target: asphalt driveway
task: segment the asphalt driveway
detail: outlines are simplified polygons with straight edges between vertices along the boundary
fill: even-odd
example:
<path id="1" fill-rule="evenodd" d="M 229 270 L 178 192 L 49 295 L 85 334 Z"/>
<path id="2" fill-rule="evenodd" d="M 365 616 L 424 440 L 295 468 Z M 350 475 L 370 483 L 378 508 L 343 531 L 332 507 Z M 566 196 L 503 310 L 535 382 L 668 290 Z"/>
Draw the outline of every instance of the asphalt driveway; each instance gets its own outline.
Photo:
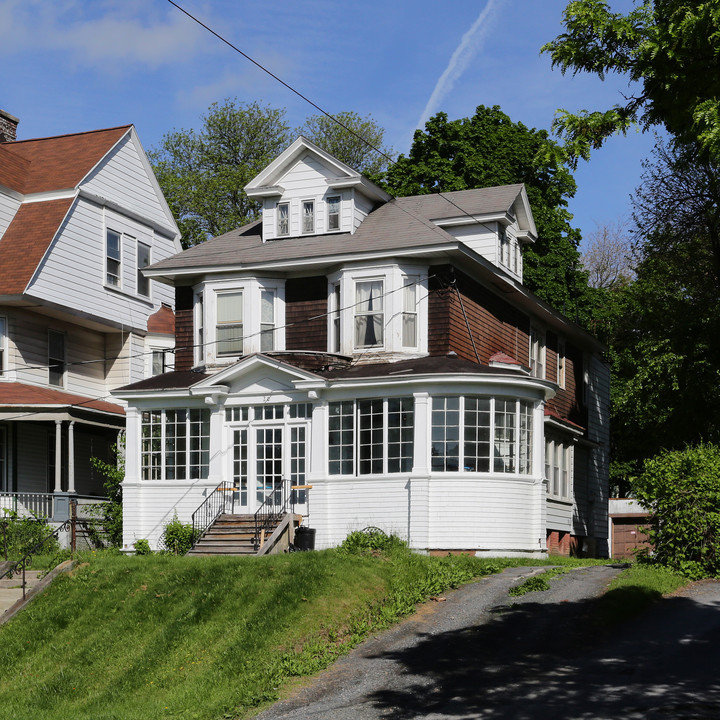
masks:
<path id="1" fill-rule="evenodd" d="M 551 581 L 551 589 L 511 599 L 506 591 L 523 578 L 544 569 L 514 568 L 448 594 L 445 602 L 431 602 L 406 622 L 364 643 L 305 687 L 258 716 L 262 720 L 374 720 L 378 718 L 452 720 L 483 718 L 522 720 L 566 719 L 720 720 L 720 582 L 697 583 L 676 596 L 659 601 L 637 621 L 608 632 L 587 621 L 595 603 L 619 568 L 601 566 L 577 569 Z"/>

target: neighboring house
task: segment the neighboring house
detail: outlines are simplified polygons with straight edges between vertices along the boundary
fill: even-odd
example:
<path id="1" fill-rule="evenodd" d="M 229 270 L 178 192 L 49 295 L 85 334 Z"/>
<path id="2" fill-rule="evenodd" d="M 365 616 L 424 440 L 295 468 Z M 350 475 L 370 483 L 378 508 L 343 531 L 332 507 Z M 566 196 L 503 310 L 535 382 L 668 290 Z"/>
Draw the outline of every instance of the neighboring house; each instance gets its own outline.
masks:
<path id="1" fill-rule="evenodd" d="M 92 468 L 90 457 L 106 458 L 125 423 L 125 409 L 110 396 L 111 389 L 146 377 L 146 337 L 154 322 L 166 333 L 174 299 L 173 290 L 142 275 L 142 267 L 180 252 L 179 232 L 132 125 L 56 137 L 15 141 L 17 119 L 0 110 L 0 386 L 0 493 L 3 507 L 20 506 L 53 515 L 52 501 L 72 495 L 101 495 L 104 481 Z"/>
<path id="2" fill-rule="evenodd" d="M 244 188 L 249 196 L 263 201 L 262 219 L 149 266 L 145 275 L 176 287 L 176 370 L 120 389 L 114 393 L 128 403 L 127 455 L 124 488 L 125 546 L 146 537 L 153 545 L 175 512 L 184 522 L 222 482 L 234 485 L 235 512 L 253 513 L 265 499 L 275 502 L 283 482 L 313 487 L 296 495 L 296 510 L 307 515 L 319 548 L 336 545 L 351 531 L 373 525 L 398 535 L 419 551 L 467 550 L 485 554 L 543 554 L 549 549 L 607 555 L 608 372 L 600 342 L 535 297 L 522 284 L 524 246 L 535 241 L 536 229 L 523 184 L 394 199 L 355 171 L 301 137 Z"/>

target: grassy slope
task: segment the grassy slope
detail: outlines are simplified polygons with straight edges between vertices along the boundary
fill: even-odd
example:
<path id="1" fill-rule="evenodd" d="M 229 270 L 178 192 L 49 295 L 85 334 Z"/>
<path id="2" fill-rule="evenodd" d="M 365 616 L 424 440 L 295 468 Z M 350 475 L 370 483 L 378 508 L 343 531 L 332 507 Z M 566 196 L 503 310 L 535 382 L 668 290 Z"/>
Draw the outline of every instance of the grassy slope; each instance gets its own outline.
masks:
<path id="1" fill-rule="evenodd" d="M 420 599 L 483 573 L 499 569 L 499 565 L 468 558 L 437 559 L 403 554 L 392 560 L 340 556 L 332 551 L 257 558 L 202 558 L 91 556 L 69 577 L 61 578 L 15 619 L 0 629 L 0 676 L 13 681 L 0 683 L 0 718 L 123 720 L 162 718 L 231 718 L 276 697 L 279 685 L 286 677 L 318 670 L 374 629 L 388 624 L 411 610 Z"/>

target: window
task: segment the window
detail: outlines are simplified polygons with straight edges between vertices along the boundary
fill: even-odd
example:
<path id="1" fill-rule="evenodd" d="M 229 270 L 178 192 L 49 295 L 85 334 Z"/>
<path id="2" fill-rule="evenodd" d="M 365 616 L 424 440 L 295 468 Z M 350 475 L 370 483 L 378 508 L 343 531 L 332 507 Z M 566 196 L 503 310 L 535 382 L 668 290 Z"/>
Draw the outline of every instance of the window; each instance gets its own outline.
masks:
<path id="1" fill-rule="evenodd" d="M 64 381 L 66 365 L 65 356 L 65 334 L 51 330 L 48 333 L 48 381 L 50 385 L 61 387 L 64 385 Z"/>
<path id="2" fill-rule="evenodd" d="M 340 230 L 340 214 L 341 200 L 340 196 L 327 197 L 328 230 Z"/>
<path id="3" fill-rule="evenodd" d="M 529 359 L 530 363 L 531 375 L 536 378 L 545 379 L 545 335 L 541 330 L 531 325 L 529 342 L 530 346 L 530 355 Z"/>
<path id="4" fill-rule="evenodd" d="M 360 475 L 408 472 L 412 470 L 413 460 L 414 428 L 413 424 L 414 408 L 414 398 L 370 399 L 329 403 L 329 472 L 333 475 Z"/>
<path id="5" fill-rule="evenodd" d="M 0 424 L 0 491 L 8 491 L 7 474 L 8 461 L 7 446 L 7 431 L 6 426 Z"/>
<path id="6" fill-rule="evenodd" d="M 303 201 L 302 206 L 302 232 L 306 234 L 311 234 L 315 232 L 314 202 L 311 200 L 309 201 Z"/>
<path id="7" fill-rule="evenodd" d="M 110 286 L 117 287 L 121 287 L 121 234 L 111 229 L 107 229 L 106 234 L 106 284 Z"/>
<path id="8" fill-rule="evenodd" d="M 6 370 L 7 354 L 7 321 L 5 317 L 0 317 L 0 377 L 2 377 Z"/>
<path id="9" fill-rule="evenodd" d="M 284 236 L 289 235 L 289 203 L 279 203 L 277 206 L 277 236 Z"/>
<path id="10" fill-rule="evenodd" d="M 201 362 L 203 361 L 205 351 L 204 314 L 204 301 L 202 292 L 195 295 L 195 324 L 197 336 L 196 339 L 196 361 Z"/>
<path id="11" fill-rule="evenodd" d="M 557 376 L 556 381 L 559 386 L 564 389 L 566 384 L 566 352 L 565 341 L 562 339 L 558 339 L 557 350 Z"/>
<path id="12" fill-rule="evenodd" d="M 570 500 L 572 495 L 573 459 L 573 450 L 572 445 L 547 437 L 545 448 L 545 472 L 548 494 L 559 499 Z"/>
<path id="13" fill-rule="evenodd" d="M 341 288 L 340 283 L 332 284 L 331 302 L 331 306 L 330 310 L 332 322 L 331 331 L 331 341 L 330 346 L 331 352 L 340 353 L 341 333 Z"/>
<path id="14" fill-rule="evenodd" d="M 275 291 L 271 290 L 261 290 L 261 324 L 260 347 L 261 352 L 271 351 L 275 349 L 274 337 L 275 323 Z"/>
<path id="15" fill-rule="evenodd" d="M 432 398 L 431 470 L 443 472 L 489 472 L 530 474 L 532 470 L 532 422 L 533 404 L 528 401 L 510 399 L 467 396 L 442 396 Z"/>
<path id="16" fill-rule="evenodd" d="M 217 355 L 238 355 L 243 354 L 243 291 L 217 293 L 217 324 L 216 329 Z"/>
<path id="17" fill-rule="evenodd" d="M 500 263 L 506 267 L 510 267 L 510 250 L 507 232 L 504 226 L 500 225 L 498 226 L 499 246 L 499 251 Z"/>
<path id="18" fill-rule="evenodd" d="M 150 246 L 142 242 L 138 242 L 137 247 L 137 293 L 146 297 L 150 297 L 150 279 L 144 276 L 141 270 L 150 264 Z"/>
<path id="19" fill-rule="evenodd" d="M 407 277 L 403 289 L 402 339 L 402 347 L 417 347 L 418 324 L 417 321 L 417 299 L 418 277 Z"/>
<path id="20" fill-rule="evenodd" d="M 173 351 L 161 349 L 159 350 L 152 350 L 152 376 L 159 375 L 174 369 L 174 362 Z"/>
<path id="21" fill-rule="evenodd" d="M 383 345 L 384 318 L 383 305 L 384 284 L 382 280 L 356 282 L 355 327 L 355 339 L 354 344 L 355 348 L 361 348 L 378 347 Z"/>
<path id="22" fill-rule="evenodd" d="M 210 411 L 203 409 L 176 409 L 172 410 L 152 410 L 143 412 L 141 420 L 141 472 L 143 480 L 172 480 L 207 479 L 209 471 L 209 439 Z"/>

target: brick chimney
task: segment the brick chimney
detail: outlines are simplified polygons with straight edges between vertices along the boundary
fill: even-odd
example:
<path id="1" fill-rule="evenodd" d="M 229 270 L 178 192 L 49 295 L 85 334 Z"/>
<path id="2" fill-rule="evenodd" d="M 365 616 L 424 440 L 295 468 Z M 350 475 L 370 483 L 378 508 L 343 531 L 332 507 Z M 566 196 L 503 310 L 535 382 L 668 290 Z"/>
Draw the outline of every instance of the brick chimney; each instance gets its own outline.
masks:
<path id="1" fill-rule="evenodd" d="M 5 111 L 0 109 L 0 142 L 11 142 L 16 140 L 17 132 L 17 127 L 19 123 L 19 119 Z"/>

